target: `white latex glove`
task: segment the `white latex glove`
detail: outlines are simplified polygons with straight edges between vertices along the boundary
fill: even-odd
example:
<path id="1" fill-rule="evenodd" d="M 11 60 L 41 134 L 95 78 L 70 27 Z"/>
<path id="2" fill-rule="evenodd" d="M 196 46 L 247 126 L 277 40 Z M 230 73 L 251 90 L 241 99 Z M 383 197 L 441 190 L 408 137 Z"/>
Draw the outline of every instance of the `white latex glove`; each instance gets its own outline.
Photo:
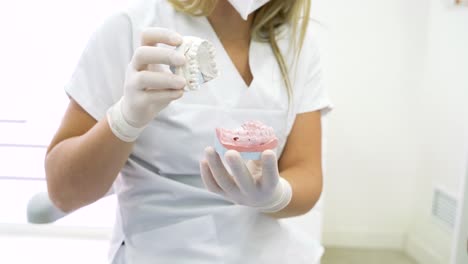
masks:
<path id="1" fill-rule="evenodd" d="M 248 161 L 246 164 L 238 152 L 231 149 L 225 153 L 225 159 L 227 164 L 231 170 L 232 176 L 225 167 L 219 155 L 211 146 L 205 149 L 206 160 L 200 161 L 200 170 L 203 181 L 209 191 L 222 195 L 233 202 L 239 204 L 256 208 L 263 212 L 275 212 L 279 211 L 287 206 L 291 200 L 292 196 L 292 190 L 291 186 L 284 178 L 280 177 L 278 170 L 276 155 L 273 151 L 267 150 L 263 152 L 261 161 Z"/>
<path id="2" fill-rule="evenodd" d="M 185 64 L 185 56 L 181 53 L 169 48 L 158 47 L 157 44 L 161 43 L 173 46 L 180 45 L 183 40 L 182 36 L 170 30 L 159 28 L 149 28 L 142 33 L 142 46 L 137 48 L 127 69 L 123 97 L 113 106 L 108 110 L 108 121 L 113 132 L 117 137 L 124 141 L 129 142 L 135 141 L 141 132 L 148 123 L 156 117 L 158 113 L 166 107 L 170 102 L 179 98 L 183 95 L 183 89 L 186 83 L 185 79 L 170 72 L 169 68 L 162 65 L 180 66 Z"/>

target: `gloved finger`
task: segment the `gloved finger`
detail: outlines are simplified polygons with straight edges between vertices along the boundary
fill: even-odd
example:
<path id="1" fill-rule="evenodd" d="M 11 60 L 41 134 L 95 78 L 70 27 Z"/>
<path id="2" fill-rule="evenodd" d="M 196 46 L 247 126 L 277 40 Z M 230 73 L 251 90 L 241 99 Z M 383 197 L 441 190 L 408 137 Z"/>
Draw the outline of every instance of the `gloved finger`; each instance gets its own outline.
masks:
<path id="1" fill-rule="evenodd" d="M 206 159 L 207 159 L 209 167 L 210 168 L 215 180 L 220 187 L 228 194 L 235 195 L 239 193 L 240 191 L 237 185 L 224 166 L 217 152 L 211 147 L 207 147 L 205 150 Z"/>
<path id="2" fill-rule="evenodd" d="M 248 169 L 254 180 L 255 181 L 257 181 L 261 175 L 262 169 L 262 161 L 260 160 L 248 160 L 246 163 L 246 165 Z"/>
<path id="3" fill-rule="evenodd" d="M 245 194 L 249 194 L 254 193 L 256 188 L 254 180 L 244 161 L 238 152 L 234 150 L 230 150 L 225 153 L 225 159 L 230 168 L 231 168 L 232 174 L 236 181 L 241 191 Z"/>
<path id="4" fill-rule="evenodd" d="M 275 188 L 278 183 L 279 179 L 278 165 L 275 152 L 271 150 L 267 150 L 262 153 L 262 176 L 260 180 L 260 185 L 264 188 L 268 189 Z"/>
<path id="5" fill-rule="evenodd" d="M 163 89 L 183 89 L 186 84 L 186 80 L 182 77 L 171 73 L 161 72 L 143 71 L 134 73 L 132 77 L 135 79 L 131 80 L 139 87 L 146 90 Z"/>
<path id="6" fill-rule="evenodd" d="M 147 71 L 156 72 L 162 72 L 166 73 L 175 74 L 171 70 L 169 66 L 161 64 L 149 64 L 146 68 Z M 144 68 L 143 70 L 145 70 Z"/>
<path id="7" fill-rule="evenodd" d="M 153 46 L 159 43 L 161 43 L 173 46 L 177 46 L 182 44 L 183 40 L 182 36 L 176 32 L 165 28 L 151 27 L 149 27 L 144 30 L 143 31 L 141 37 L 141 45 L 146 46 Z"/>
<path id="8" fill-rule="evenodd" d="M 200 171 L 202 179 L 206 188 L 210 191 L 219 194 L 223 195 L 225 193 L 224 192 L 215 180 L 212 173 L 207 161 L 205 160 L 204 160 L 200 162 Z"/>
<path id="9" fill-rule="evenodd" d="M 145 98 L 146 102 L 151 104 L 163 101 L 171 102 L 170 101 L 176 100 L 182 97 L 184 93 L 184 91 L 179 89 L 180 90 L 149 90 L 145 92 Z"/>
<path id="10" fill-rule="evenodd" d="M 145 69 L 150 64 L 162 64 L 176 66 L 180 66 L 184 65 L 186 61 L 185 56 L 181 53 L 174 50 L 171 50 L 167 48 L 159 47 L 145 46 L 141 46 L 136 49 L 133 56 L 132 60 L 132 64 L 135 70 L 140 71 Z"/>

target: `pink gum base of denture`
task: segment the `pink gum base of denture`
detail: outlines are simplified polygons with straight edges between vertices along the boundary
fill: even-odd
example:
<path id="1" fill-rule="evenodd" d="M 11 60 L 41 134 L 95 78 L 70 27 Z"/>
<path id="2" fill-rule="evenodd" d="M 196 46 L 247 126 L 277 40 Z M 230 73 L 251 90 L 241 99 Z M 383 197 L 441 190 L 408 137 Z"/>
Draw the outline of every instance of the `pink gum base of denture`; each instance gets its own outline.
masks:
<path id="1" fill-rule="evenodd" d="M 276 147 L 278 142 L 277 138 L 273 135 L 274 136 L 259 135 L 255 135 L 256 127 L 243 126 L 244 129 L 247 129 L 244 135 L 240 135 L 240 131 L 233 131 L 221 128 L 216 128 L 216 134 L 219 140 L 223 147 L 241 152 L 260 152 L 268 149 L 272 149 Z M 237 138 L 243 141 L 235 141 L 234 138 Z M 250 139 L 246 141 L 245 138 Z M 249 133 L 250 130 L 253 133 Z"/>

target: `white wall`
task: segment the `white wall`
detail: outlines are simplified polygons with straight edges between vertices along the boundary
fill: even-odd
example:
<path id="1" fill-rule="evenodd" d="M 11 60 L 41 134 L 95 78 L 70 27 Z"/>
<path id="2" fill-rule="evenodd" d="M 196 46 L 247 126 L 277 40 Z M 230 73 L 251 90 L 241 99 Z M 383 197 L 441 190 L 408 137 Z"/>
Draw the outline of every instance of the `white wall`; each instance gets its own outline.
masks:
<path id="1" fill-rule="evenodd" d="M 425 72 L 422 86 L 413 93 L 417 114 L 413 120 L 414 128 L 418 130 L 419 166 L 416 193 L 417 201 L 415 209 L 415 218 L 410 229 L 407 247 L 408 251 L 423 263 L 436 263 L 445 264 L 449 262 L 452 235 L 450 231 L 430 217 L 433 187 L 440 187 L 457 196 L 466 165 L 465 154 L 467 144 L 468 104 L 468 7 L 455 8 L 445 3 L 449 1 L 431 0 L 428 24 L 427 59 L 425 65 Z"/>
<path id="2" fill-rule="evenodd" d="M 26 210 L 29 199 L 38 192 L 46 191 L 43 164 L 45 149 L 57 127 L 68 101 L 63 89 L 75 66 L 76 62 L 90 35 L 106 15 L 127 0 L 45 0 L 41 1 L 25 0 L 23 1 L 0 1 L 0 31 L 5 37 L 0 45 L 0 184 L 0 263 L 13 263 L 17 264 L 36 263 L 56 263 L 105 263 L 108 245 L 108 239 L 114 219 L 115 197 L 105 199 L 75 213 L 51 226 L 38 226 L 26 225 Z M 8 122 L 13 120 L 21 120 L 21 122 Z M 56 249 L 53 255 L 50 248 Z"/>
<path id="3" fill-rule="evenodd" d="M 328 58 L 328 82 L 336 108 L 329 120 L 327 176 L 325 186 L 324 242 L 328 246 L 403 248 L 422 263 L 448 263 L 452 233 L 448 229 L 430 217 L 433 189 L 436 185 L 456 195 L 465 164 L 463 158 L 467 139 L 468 95 L 468 8 L 450 6 L 448 1 L 437 0 L 397 1 L 380 1 L 366 0 L 358 1 L 330 0 L 324 16 L 329 35 Z"/>
<path id="4" fill-rule="evenodd" d="M 324 243 L 328 246 L 379 247 L 394 248 L 403 248 L 407 230 L 411 222 L 414 203 L 414 190 L 417 184 L 416 179 L 418 153 L 414 139 L 416 135 L 412 129 L 409 116 L 414 110 L 414 100 L 409 95 L 420 86 L 426 36 L 428 2 L 424 0 L 409 1 L 405 0 L 363 0 L 359 1 L 339 0 L 329 0 L 325 22 L 328 27 L 330 44 L 328 48 L 328 80 L 331 94 L 336 107 L 329 120 L 327 177 L 325 183 Z"/>

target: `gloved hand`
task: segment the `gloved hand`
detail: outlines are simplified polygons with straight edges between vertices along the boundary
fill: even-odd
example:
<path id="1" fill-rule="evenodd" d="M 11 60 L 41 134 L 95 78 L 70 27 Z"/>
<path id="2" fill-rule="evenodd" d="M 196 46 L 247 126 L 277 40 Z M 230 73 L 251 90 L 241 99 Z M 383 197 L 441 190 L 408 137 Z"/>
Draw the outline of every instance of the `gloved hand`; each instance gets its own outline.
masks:
<path id="1" fill-rule="evenodd" d="M 123 97 L 108 111 L 108 121 L 113 132 L 117 137 L 124 141 L 129 142 L 135 141 L 146 125 L 163 109 L 172 101 L 180 98 L 183 94 L 183 89 L 186 83 L 185 79 L 170 72 L 168 68 L 162 65 L 181 66 L 185 64 L 185 56 L 181 53 L 171 49 L 155 46 L 159 43 L 175 46 L 180 45 L 183 41 L 182 36 L 166 29 L 158 28 L 148 28 L 142 35 L 142 46 L 137 48 L 130 63 L 127 68 Z"/>
<path id="2" fill-rule="evenodd" d="M 218 154 L 211 146 L 205 149 L 206 160 L 200 161 L 200 170 L 203 181 L 209 191 L 222 195 L 233 202 L 239 204 L 256 208 L 260 211 L 270 213 L 279 211 L 287 206 L 291 200 L 292 196 L 292 189 L 290 184 L 283 178 L 279 175 L 276 156 L 273 151 L 267 150 L 263 152 L 261 161 L 251 161 L 245 162 L 237 151 L 230 150 L 225 153 L 225 161 L 231 170 L 232 176 L 227 170 Z"/>

